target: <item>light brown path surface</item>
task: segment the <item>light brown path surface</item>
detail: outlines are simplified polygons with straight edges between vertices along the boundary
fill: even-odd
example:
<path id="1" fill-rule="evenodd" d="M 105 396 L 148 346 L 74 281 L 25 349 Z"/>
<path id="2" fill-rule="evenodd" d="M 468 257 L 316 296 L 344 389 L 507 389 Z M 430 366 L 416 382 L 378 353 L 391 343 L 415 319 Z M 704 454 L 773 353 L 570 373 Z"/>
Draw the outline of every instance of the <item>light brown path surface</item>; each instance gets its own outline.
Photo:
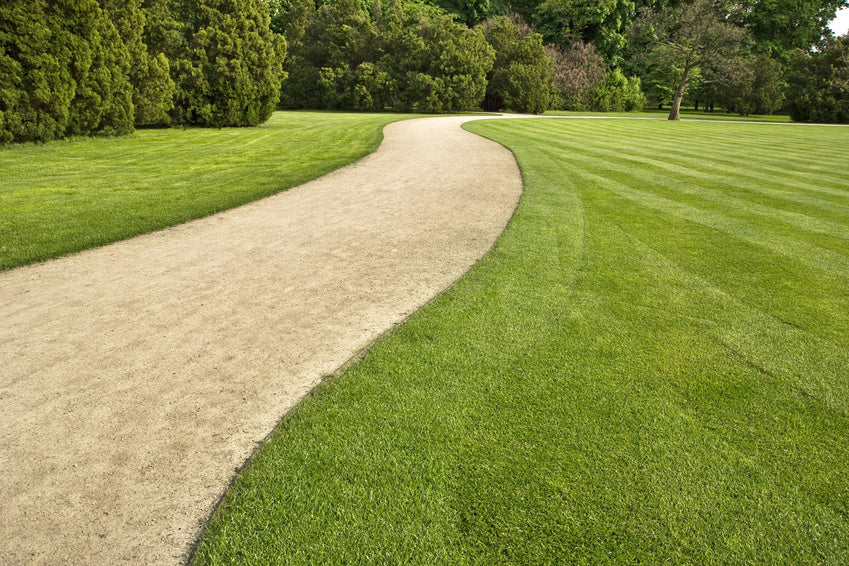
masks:
<path id="1" fill-rule="evenodd" d="M 360 162 L 285 193 L 206 219 L 46 263 L 0 273 L 0 564 L 177 564 L 184 561 L 205 520 L 237 470 L 281 417 L 327 374 L 332 373 L 362 348 L 456 280 L 491 247 L 511 216 L 521 192 L 521 177 L 511 152 L 459 128 L 468 118 L 450 117 L 406 121 L 388 125 L 380 150 Z"/>

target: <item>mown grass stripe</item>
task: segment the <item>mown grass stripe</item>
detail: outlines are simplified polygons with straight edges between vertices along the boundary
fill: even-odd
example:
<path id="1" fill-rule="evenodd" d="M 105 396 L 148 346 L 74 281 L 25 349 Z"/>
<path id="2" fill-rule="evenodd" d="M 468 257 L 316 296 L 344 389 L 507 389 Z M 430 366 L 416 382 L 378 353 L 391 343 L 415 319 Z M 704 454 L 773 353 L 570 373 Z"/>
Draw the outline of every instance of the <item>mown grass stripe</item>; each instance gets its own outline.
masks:
<path id="1" fill-rule="evenodd" d="M 702 330 L 716 339 L 719 343 L 762 372 L 776 378 L 791 390 L 806 396 L 822 399 L 828 407 L 844 416 L 849 416 L 849 372 L 843 370 L 849 367 L 849 352 L 834 348 L 834 344 L 771 313 L 744 302 L 678 265 L 670 258 L 636 238 L 631 237 L 635 250 L 652 271 L 677 289 L 684 289 L 694 297 L 687 302 L 687 309 L 672 314 L 699 323 Z M 790 343 L 796 345 L 791 351 L 781 346 Z M 832 352 L 824 358 L 821 352 Z M 642 308 L 658 308 L 653 305 Z"/>
<path id="2" fill-rule="evenodd" d="M 581 128 L 575 136 L 570 135 L 555 143 L 556 147 L 582 149 L 593 151 L 606 147 L 614 151 L 622 158 L 641 157 L 646 161 L 658 164 L 672 163 L 712 175 L 722 175 L 729 170 L 734 172 L 735 177 L 744 177 L 752 180 L 752 185 L 763 183 L 764 174 L 768 174 L 772 182 L 789 189 L 786 196 L 795 195 L 794 199 L 799 200 L 798 193 L 800 188 L 822 196 L 823 200 L 813 200 L 809 202 L 828 203 L 823 206 L 849 206 L 849 193 L 841 176 L 832 174 L 843 166 L 842 160 L 824 160 L 821 152 L 813 151 L 805 155 L 802 149 L 805 138 L 792 142 L 792 152 L 789 157 L 786 147 L 782 149 L 781 158 L 777 160 L 774 148 L 766 150 L 757 146 L 763 136 L 751 136 L 742 140 L 737 138 L 732 146 L 726 137 L 722 139 L 696 132 L 700 137 L 699 151 L 691 151 L 679 132 L 665 133 L 665 137 L 653 137 L 650 143 L 626 144 L 611 142 L 600 145 L 592 142 L 587 142 L 582 136 L 592 132 L 592 128 Z M 606 127 L 606 122 L 596 129 Z M 849 139 L 849 127 L 845 136 Z M 825 175 L 822 168 L 831 173 Z M 787 128 L 782 126 L 771 126 L 775 128 Z M 768 167 L 764 163 L 775 163 Z M 735 147 L 740 150 L 730 152 Z M 611 132 L 609 137 L 616 137 Z"/>
<path id="3" fill-rule="evenodd" d="M 811 243 L 838 253 L 846 251 L 845 239 L 849 239 L 849 226 L 823 218 L 814 217 L 814 212 L 797 207 L 793 211 L 753 201 L 751 195 L 731 196 L 729 192 L 740 193 L 736 178 L 727 175 L 707 176 L 695 169 L 668 164 L 665 160 L 652 166 L 652 161 L 631 154 L 619 158 L 616 162 L 620 165 L 615 169 L 609 168 L 609 161 L 591 150 L 572 148 L 569 154 L 585 169 L 590 168 L 601 173 L 603 177 L 630 186 L 638 186 L 661 197 L 678 202 L 685 203 L 700 209 L 709 209 L 754 224 L 770 225 L 780 231 L 789 226 L 803 231 L 792 231 L 794 237 L 805 238 Z M 769 188 L 763 187 L 757 194 L 770 194 Z M 767 202 L 771 199 L 759 199 Z"/>
<path id="4" fill-rule="evenodd" d="M 789 238 L 776 231 L 754 226 L 749 222 L 724 214 L 661 196 L 654 192 L 635 188 L 633 184 L 627 184 L 613 179 L 611 175 L 591 172 L 598 170 L 591 165 L 596 161 L 591 159 L 589 167 L 583 168 L 579 160 L 574 160 L 575 166 L 567 172 L 586 183 L 592 183 L 596 186 L 646 207 L 715 229 L 722 231 L 799 261 L 809 266 L 827 271 L 835 268 L 849 273 L 849 257 L 844 253 L 824 248 L 801 240 L 797 237 Z M 552 156 L 555 152 L 542 150 Z"/>

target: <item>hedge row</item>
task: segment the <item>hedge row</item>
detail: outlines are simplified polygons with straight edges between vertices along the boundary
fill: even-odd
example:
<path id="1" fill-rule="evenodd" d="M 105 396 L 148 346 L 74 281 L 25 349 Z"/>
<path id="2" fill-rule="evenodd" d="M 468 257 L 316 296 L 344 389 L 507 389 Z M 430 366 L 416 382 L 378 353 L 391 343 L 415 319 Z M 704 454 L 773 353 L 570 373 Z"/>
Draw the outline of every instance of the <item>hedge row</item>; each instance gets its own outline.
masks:
<path id="1" fill-rule="evenodd" d="M 136 126 L 182 124 L 209 126 L 252 126 L 266 120 L 277 104 L 286 42 L 270 31 L 268 5 L 265 0 L 11 0 L 5 0 L 0 6 L 0 142 L 45 141 L 70 135 L 125 134 Z"/>

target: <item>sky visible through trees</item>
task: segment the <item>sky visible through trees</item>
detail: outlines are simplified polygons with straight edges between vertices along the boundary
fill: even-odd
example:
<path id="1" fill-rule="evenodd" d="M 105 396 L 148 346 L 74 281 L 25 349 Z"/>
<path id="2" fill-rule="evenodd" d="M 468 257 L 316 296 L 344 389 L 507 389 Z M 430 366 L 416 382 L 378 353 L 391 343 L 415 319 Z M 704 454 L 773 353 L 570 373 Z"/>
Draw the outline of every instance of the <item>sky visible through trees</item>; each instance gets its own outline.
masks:
<path id="1" fill-rule="evenodd" d="M 836 36 L 841 36 L 847 34 L 849 31 L 849 8 L 845 8 L 837 12 L 835 19 L 831 21 L 829 27 Z"/>

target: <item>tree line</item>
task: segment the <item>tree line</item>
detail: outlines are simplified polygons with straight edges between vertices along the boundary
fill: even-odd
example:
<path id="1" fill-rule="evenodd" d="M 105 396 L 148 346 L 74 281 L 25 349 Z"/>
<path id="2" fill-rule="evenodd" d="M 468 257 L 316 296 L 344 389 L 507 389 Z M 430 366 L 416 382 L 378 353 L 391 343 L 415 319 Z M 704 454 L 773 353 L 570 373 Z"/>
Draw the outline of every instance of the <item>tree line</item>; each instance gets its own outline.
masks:
<path id="1" fill-rule="evenodd" d="M 827 24 L 848 0 L 373 0 L 5 0 L 0 7 L 0 143 L 49 140 L 67 136 L 125 134 L 137 127 L 192 125 L 212 127 L 256 125 L 265 121 L 276 107 L 437 112 L 483 109 L 538 113 L 550 109 L 577 110 L 639 110 L 648 105 L 671 108 L 670 118 L 676 118 L 682 102 L 711 110 L 715 107 L 742 114 L 789 111 L 794 120 L 849 122 L 849 39 L 832 37 Z"/>
<path id="2" fill-rule="evenodd" d="M 220 126 L 250 126 L 264 122 L 275 108 L 283 76 L 282 65 L 285 55 L 285 39 L 269 30 L 270 16 L 266 0 L 4 0 L 0 7 L 0 143 L 49 140 L 74 135 L 125 134 L 137 127 L 177 125 Z"/>

